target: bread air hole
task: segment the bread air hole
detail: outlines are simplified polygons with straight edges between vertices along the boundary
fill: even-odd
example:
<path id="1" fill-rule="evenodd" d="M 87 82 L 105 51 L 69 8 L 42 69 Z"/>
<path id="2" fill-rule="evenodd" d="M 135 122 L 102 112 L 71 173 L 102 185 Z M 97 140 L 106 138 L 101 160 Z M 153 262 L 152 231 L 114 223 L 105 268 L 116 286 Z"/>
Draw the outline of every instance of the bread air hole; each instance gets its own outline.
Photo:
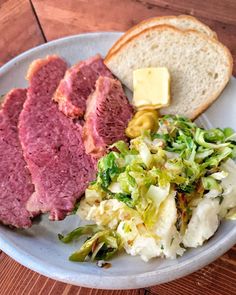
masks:
<path id="1" fill-rule="evenodd" d="M 158 45 L 157 44 L 153 44 L 151 47 L 151 49 L 157 49 L 158 47 Z"/>
<path id="2" fill-rule="evenodd" d="M 208 75 L 211 77 L 213 77 L 213 79 L 217 79 L 219 75 L 218 73 L 208 72 Z"/>
<path id="3" fill-rule="evenodd" d="M 213 75 L 213 73 L 212 72 L 208 72 L 208 74 L 211 78 Z"/>
<path id="4" fill-rule="evenodd" d="M 215 73 L 214 75 L 214 79 L 217 79 L 219 75 L 217 74 L 219 73 Z"/>

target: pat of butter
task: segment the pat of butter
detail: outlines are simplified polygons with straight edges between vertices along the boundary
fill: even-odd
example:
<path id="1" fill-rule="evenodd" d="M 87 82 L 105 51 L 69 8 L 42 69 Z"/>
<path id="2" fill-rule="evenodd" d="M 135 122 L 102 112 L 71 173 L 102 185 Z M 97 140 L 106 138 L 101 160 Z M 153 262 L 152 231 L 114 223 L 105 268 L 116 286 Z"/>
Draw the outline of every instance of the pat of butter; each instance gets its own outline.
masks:
<path id="1" fill-rule="evenodd" d="M 168 69 L 164 67 L 150 67 L 148 68 L 144 68 L 138 69 L 133 72 L 133 87 L 134 91 L 133 96 L 133 103 L 135 107 L 144 109 L 145 108 L 160 108 L 169 105 L 170 99 L 170 75 Z"/>

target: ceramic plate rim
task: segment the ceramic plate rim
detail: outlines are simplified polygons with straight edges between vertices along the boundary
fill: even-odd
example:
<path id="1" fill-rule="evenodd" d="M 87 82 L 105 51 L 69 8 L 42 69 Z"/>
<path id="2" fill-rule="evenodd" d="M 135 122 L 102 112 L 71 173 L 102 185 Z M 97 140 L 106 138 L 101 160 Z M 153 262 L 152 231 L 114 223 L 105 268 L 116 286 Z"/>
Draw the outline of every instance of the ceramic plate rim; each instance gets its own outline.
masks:
<path id="1" fill-rule="evenodd" d="M 21 264 L 38 273 L 59 281 L 79 286 L 102 289 L 126 289 L 141 288 L 167 282 L 187 275 L 201 268 L 210 263 L 227 251 L 236 243 L 236 227 L 229 232 L 214 245 L 210 248 L 212 252 L 204 251 L 199 253 L 192 259 L 179 263 L 178 265 L 168 266 L 163 269 L 159 269 L 139 274 L 131 275 L 127 276 L 123 275 L 112 276 L 87 274 L 79 274 L 73 271 L 68 275 L 64 273 L 56 267 L 52 266 L 49 267 L 45 262 L 41 263 L 39 259 L 34 257 L 33 255 L 29 255 L 22 249 L 7 243 L 4 239 L 0 229 L 0 248 L 8 255 Z M 69 36 L 51 41 L 28 50 L 22 53 L 8 62 L 0 68 L 0 75 L 4 74 L 4 72 L 12 68 L 15 64 L 34 52 L 42 49 L 49 48 L 54 45 L 58 45 L 76 38 L 93 37 L 99 36 L 101 34 L 116 35 L 118 38 L 123 32 L 96 32 L 94 33 L 86 33 Z M 131 280 L 135 281 L 131 284 L 126 284 Z M 91 279 L 92 283 L 88 284 L 88 278 Z M 113 278 L 117 282 L 114 284 Z M 233 79 L 236 84 L 236 79 Z M 108 282 L 111 280 L 112 283 Z"/>

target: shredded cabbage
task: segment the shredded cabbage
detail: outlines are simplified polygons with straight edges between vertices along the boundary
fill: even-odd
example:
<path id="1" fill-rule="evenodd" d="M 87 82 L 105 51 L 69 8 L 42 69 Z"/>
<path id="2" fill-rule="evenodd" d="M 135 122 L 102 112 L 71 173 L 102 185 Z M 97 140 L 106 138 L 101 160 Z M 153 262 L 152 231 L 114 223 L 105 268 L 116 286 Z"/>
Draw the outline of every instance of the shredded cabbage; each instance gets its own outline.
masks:
<path id="1" fill-rule="evenodd" d="M 138 255 L 145 261 L 158 256 L 172 258 L 183 254 L 186 247 L 196 247 L 201 245 L 214 234 L 222 218 L 235 219 L 236 195 L 236 165 L 232 159 L 236 154 L 236 136 L 233 130 L 229 128 L 222 129 L 218 128 L 205 130 L 184 117 L 168 115 L 158 119 L 159 130 L 154 134 L 145 131 L 140 137 L 134 139 L 128 144 L 123 141 L 119 141 L 112 145 L 109 153 L 99 160 L 96 181 L 89 185 L 85 193 L 85 198 L 81 200 L 77 213 L 81 218 L 94 223 L 101 228 L 101 237 L 95 228 L 95 239 L 100 246 L 92 254 L 92 260 L 102 251 L 104 255 L 110 251 L 110 257 L 122 247 L 129 255 Z M 86 259 L 85 254 L 91 255 L 91 246 L 93 242 L 92 238 L 86 242 L 86 251 L 79 255 L 79 260 Z M 87 229 L 81 232 L 87 232 Z"/>
<path id="2" fill-rule="evenodd" d="M 223 179 L 222 179 L 221 183 L 223 191 L 222 196 L 222 200 L 220 210 L 220 215 L 221 217 L 225 217 L 230 209 L 236 208 L 236 166 L 235 162 L 231 159 L 229 159 L 225 162 L 221 164 L 221 169 L 227 173 L 228 173 L 228 176 Z"/>

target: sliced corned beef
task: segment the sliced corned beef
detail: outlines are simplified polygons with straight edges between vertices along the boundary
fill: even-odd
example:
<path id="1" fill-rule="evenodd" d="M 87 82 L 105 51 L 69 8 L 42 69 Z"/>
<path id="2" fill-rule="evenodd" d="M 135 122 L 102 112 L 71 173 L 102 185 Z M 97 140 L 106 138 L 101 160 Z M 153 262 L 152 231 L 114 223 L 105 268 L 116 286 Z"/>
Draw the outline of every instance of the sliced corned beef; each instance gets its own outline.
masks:
<path id="1" fill-rule="evenodd" d="M 83 129 L 83 135 L 86 152 L 96 158 L 103 156 L 105 154 L 107 146 L 119 140 L 126 140 L 125 134 L 125 130 L 132 115 L 132 108 L 123 90 L 121 83 L 116 79 L 100 76 L 96 83 L 96 88 L 94 92 L 87 101 L 87 108 L 85 116 L 85 123 Z"/>
<path id="2" fill-rule="evenodd" d="M 27 169 L 18 135 L 18 131 L 17 126 L 20 113 L 23 107 L 23 104 L 26 98 L 26 89 L 14 89 L 5 97 L 5 101 L 0 112 L 0 221 L 5 224 L 20 228 L 29 228 L 32 224 L 30 218 L 34 215 L 26 210 L 26 203 L 34 191 L 34 187 L 31 181 L 31 177 L 28 169 Z"/>
<path id="3" fill-rule="evenodd" d="M 90 157 L 85 152 L 81 134 L 82 127 L 74 123 L 58 110 L 57 104 L 53 102 L 52 97 L 60 81 L 63 77 L 66 70 L 66 64 L 62 59 L 56 56 L 50 56 L 45 59 L 36 61 L 31 66 L 28 74 L 29 84 L 28 95 L 22 112 L 20 116 L 19 129 L 20 138 L 27 163 L 32 176 L 32 180 L 35 185 L 35 192 L 26 205 L 29 211 L 51 212 L 49 218 L 52 220 L 59 220 L 64 218 L 67 214 L 73 210 L 75 202 L 79 199 L 84 192 L 87 185 L 95 176 L 94 166 Z"/>
<path id="4" fill-rule="evenodd" d="M 64 79 L 60 82 L 59 86 L 56 91 L 53 99 L 58 102 L 59 108 L 66 116 L 74 118 L 80 118 L 84 115 L 86 108 L 86 101 L 89 95 L 94 91 L 95 87 L 95 83 L 99 76 L 105 76 L 112 77 L 112 74 L 108 68 L 104 65 L 103 60 L 99 54 L 85 61 L 79 63 L 70 68 L 66 73 Z"/>

